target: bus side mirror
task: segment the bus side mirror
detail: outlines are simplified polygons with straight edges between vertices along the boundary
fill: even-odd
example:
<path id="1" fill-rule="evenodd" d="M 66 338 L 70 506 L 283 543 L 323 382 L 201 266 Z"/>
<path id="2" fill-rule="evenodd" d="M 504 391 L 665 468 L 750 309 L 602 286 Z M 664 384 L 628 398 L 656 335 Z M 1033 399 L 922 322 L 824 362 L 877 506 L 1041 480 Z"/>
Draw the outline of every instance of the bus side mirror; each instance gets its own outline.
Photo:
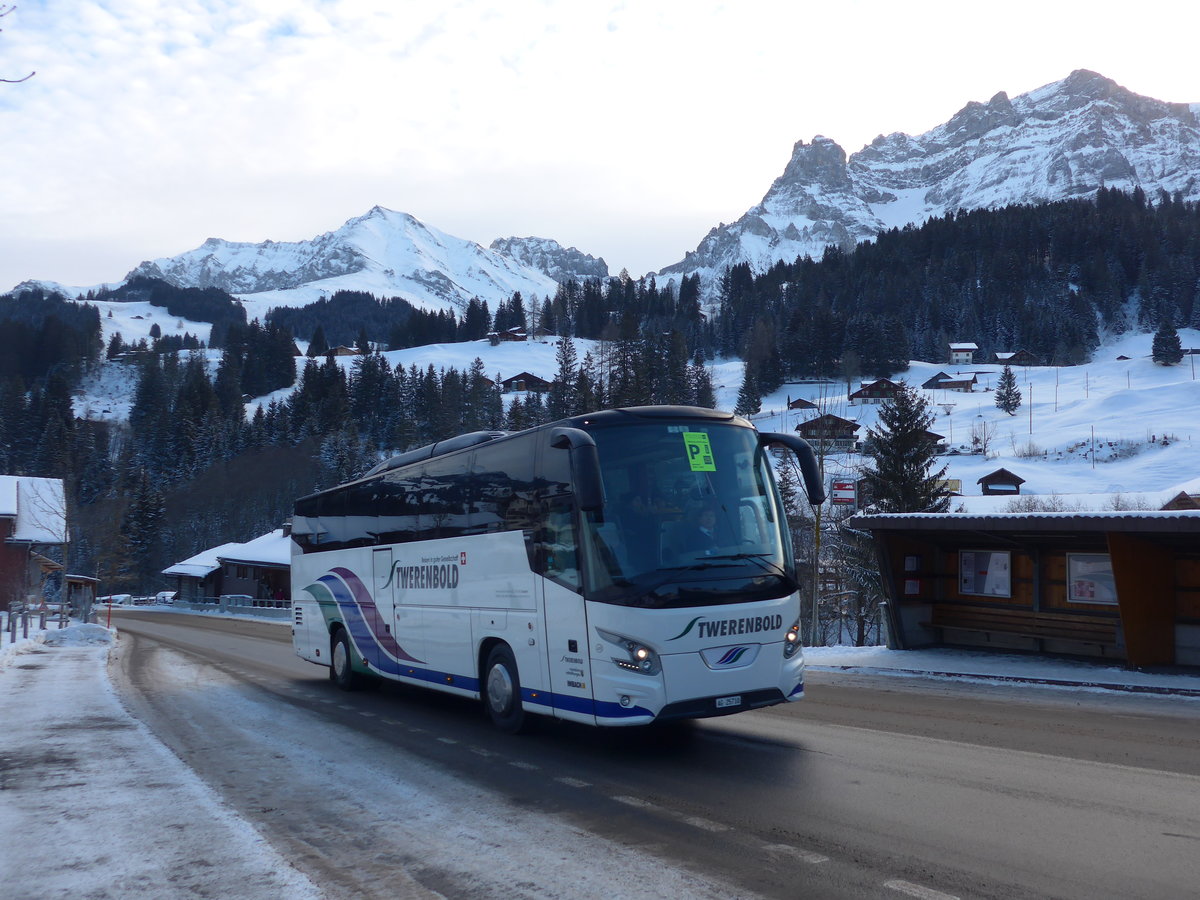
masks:
<path id="1" fill-rule="evenodd" d="M 822 478 L 813 449 L 807 442 L 798 436 L 782 433 L 759 433 L 760 446 L 765 447 L 782 445 L 793 452 L 798 461 L 809 501 L 815 506 L 824 502 L 826 498 Z"/>
<path id="2" fill-rule="evenodd" d="M 591 435 L 581 429 L 569 427 L 554 428 L 551 434 L 550 444 L 552 448 L 569 450 L 570 456 L 570 464 L 576 499 L 579 508 L 585 512 L 594 512 L 602 509 L 605 502 L 604 488 L 601 476 L 597 447 Z"/>

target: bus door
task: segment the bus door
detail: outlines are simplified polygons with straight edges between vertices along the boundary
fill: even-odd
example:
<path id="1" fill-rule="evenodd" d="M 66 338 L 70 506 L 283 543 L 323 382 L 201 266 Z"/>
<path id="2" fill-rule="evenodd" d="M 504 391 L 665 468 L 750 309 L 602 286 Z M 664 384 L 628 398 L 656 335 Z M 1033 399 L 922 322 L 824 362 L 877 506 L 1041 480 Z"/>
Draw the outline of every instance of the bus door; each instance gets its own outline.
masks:
<path id="1" fill-rule="evenodd" d="M 570 496 L 549 499 L 535 555 L 535 564 L 539 571 L 539 604 L 542 608 L 549 679 L 556 711 L 569 714 L 572 720 L 594 722 L 593 698 L 586 611 L 582 591 L 576 535 Z"/>
<path id="2" fill-rule="evenodd" d="M 380 667 L 390 674 L 407 675 L 406 666 L 417 660 L 423 659 L 423 636 L 421 630 L 421 608 L 403 602 L 404 593 L 400 588 L 393 549 L 389 547 L 373 550 L 373 566 L 374 590 L 377 606 L 382 619 L 386 622 L 385 627 L 386 637 L 380 641 L 388 656 L 396 658 L 393 663 L 386 659 L 380 659 Z"/>

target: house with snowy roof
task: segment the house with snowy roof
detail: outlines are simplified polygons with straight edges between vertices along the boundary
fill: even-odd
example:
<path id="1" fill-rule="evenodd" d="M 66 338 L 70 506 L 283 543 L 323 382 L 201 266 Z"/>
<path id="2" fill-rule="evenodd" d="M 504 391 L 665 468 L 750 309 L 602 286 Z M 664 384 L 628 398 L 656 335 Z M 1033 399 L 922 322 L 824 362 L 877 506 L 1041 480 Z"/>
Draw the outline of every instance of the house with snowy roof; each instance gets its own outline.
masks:
<path id="1" fill-rule="evenodd" d="M 895 397 L 902 387 L 898 384 L 886 378 L 880 378 L 872 382 L 861 384 L 858 390 L 848 393 L 848 400 L 851 405 L 870 404 L 878 404 Z"/>
<path id="2" fill-rule="evenodd" d="M 971 342 L 953 342 L 949 344 L 949 362 L 953 365 L 972 365 L 974 360 L 974 355 L 979 349 L 978 344 Z"/>
<path id="3" fill-rule="evenodd" d="M 217 603 L 221 596 L 238 595 L 251 598 L 247 605 L 270 607 L 290 604 L 290 579 L 291 537 L 281 528 L 246 542 L 230 542 L 203 551 L 163 570 L 163 574 L 173 579 L 179 603 Z"/>
<path id="4" fill-rule="evenodd" d="M 67 544 L 69 540 L 64 490 L 62 479 L 4 475 L 0 479 L 0 609 L 9 609 L 13 603 L 35 604 L 39 601 L 46 576 L 63 568 L 60 563 L 51 558 Z"/>
<path id="5" fill-rule="evenodd" d="M 1038 357 L 1026 350 L 1021 349 L 1016 351 L 1006 352 L 999 351 L 995 353 L 995 359 L 997 363 L 1009 365 L 1024 366 L 1035 366 L 1040 364 L 1040 360 Z"/>

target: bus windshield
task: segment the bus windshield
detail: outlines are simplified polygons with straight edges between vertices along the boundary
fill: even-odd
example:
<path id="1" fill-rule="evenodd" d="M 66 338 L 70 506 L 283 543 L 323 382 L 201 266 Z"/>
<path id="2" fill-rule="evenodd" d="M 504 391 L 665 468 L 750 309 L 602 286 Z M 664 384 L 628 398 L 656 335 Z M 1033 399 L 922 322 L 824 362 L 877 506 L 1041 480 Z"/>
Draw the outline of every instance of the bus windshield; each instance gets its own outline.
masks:
<path id="1" fill-rule="evenodd" d="M 584 595 L 593 600 L 630 606 L 669 607 L 757 601 L 781 596 L 796 590 L 794 567 L 769 463 L 753 429 L 730 424 L 662 422 L 594 429 L 591 433 L 597 445 L 606 497 L 604 510 L 583 515 Z"/>

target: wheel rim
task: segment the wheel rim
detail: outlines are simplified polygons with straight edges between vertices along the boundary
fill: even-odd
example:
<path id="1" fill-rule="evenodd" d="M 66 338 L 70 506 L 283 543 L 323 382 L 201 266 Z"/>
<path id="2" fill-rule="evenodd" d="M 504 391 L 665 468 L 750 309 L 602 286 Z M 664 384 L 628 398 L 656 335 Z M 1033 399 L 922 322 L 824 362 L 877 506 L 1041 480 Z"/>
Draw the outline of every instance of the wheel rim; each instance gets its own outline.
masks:
<path id="1" fill-rule="evenodd" d="M 502 665 L 496 665 L 489 671 L 487 686 L 488 697 L 491 708 L 498 713 L 507 713 L 512 703 L 514 691 L 512 678 L 506 667 Z"/>
<path id="2" fill-rule="evenodd" d="M 348 652 L 344 642 L 338 641 L 335 646 L 333 653 L 333 665 L 336 675 L 340 678 L 344 676 L 348 665 Z"/>

